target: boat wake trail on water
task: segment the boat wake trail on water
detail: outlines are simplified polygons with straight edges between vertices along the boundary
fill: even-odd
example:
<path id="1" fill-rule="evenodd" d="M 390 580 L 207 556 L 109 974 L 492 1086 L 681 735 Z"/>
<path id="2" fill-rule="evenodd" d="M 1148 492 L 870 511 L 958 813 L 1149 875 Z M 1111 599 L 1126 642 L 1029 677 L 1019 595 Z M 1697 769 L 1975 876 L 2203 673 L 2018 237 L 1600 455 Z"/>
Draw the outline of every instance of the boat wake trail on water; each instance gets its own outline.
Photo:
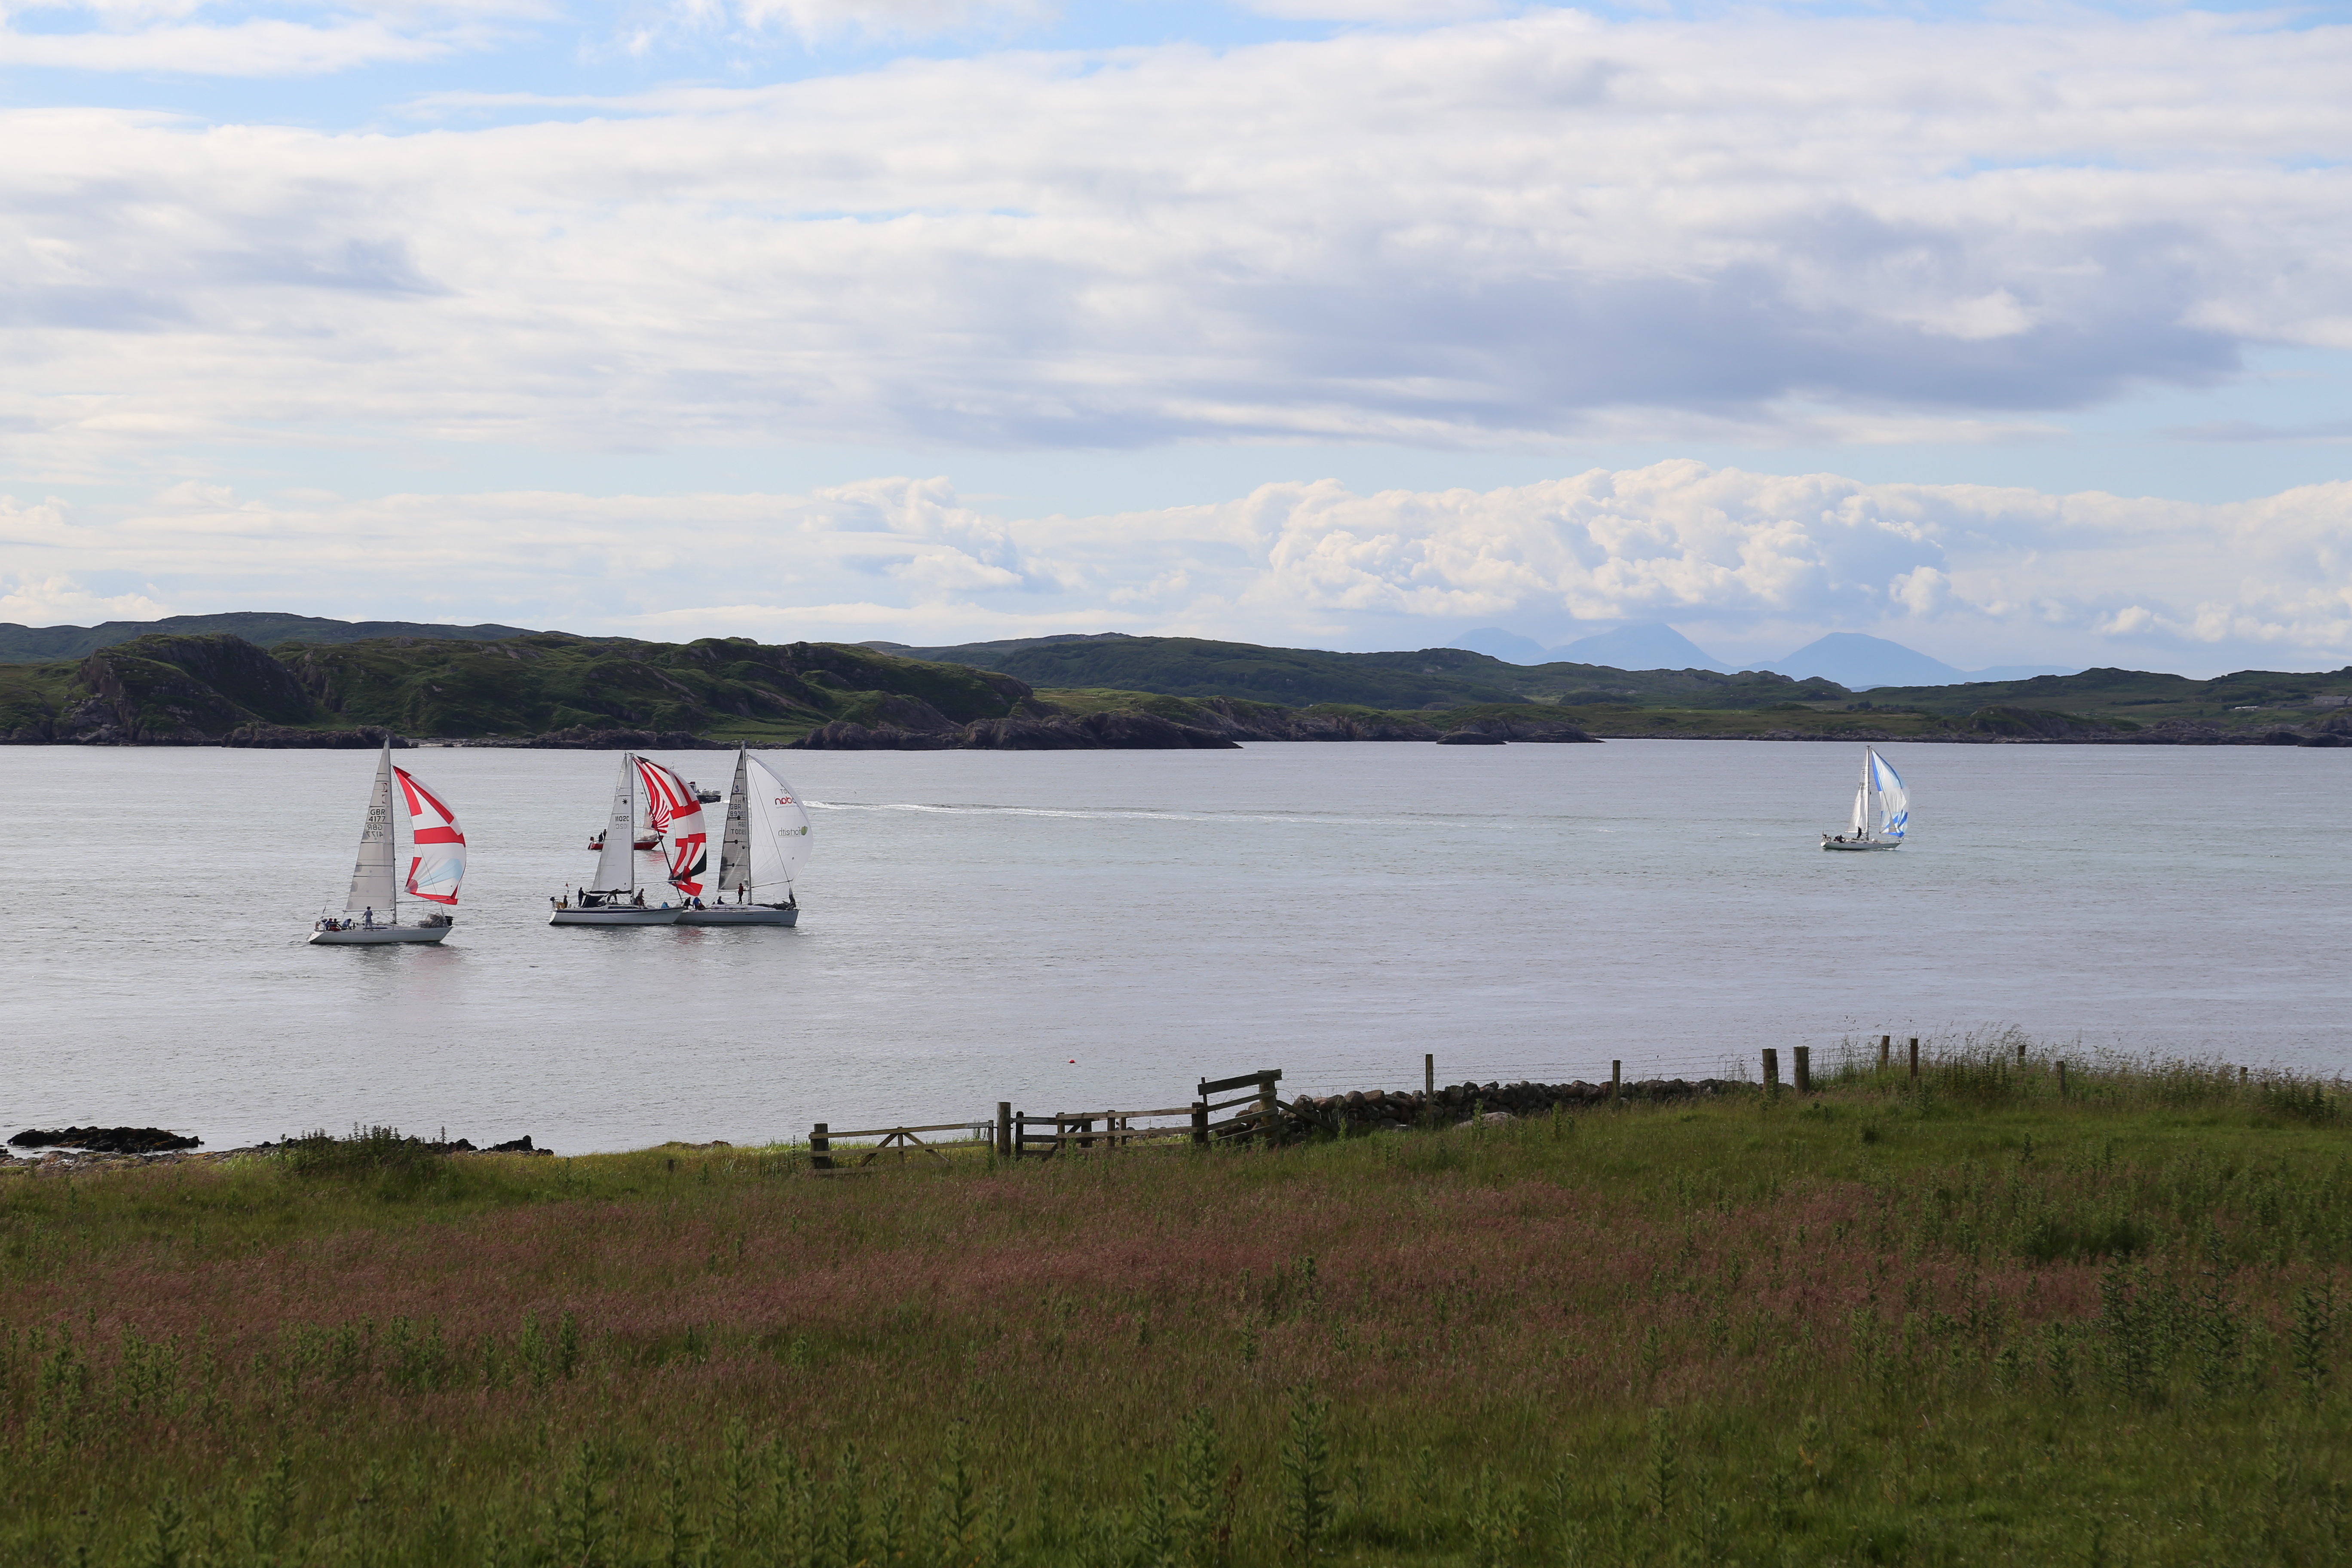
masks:
<path id="1" fill-rule="evenodd" d="M 1412 826 L 1431 819 L 1424 817 L 1392 817 L 1369 818 L 1292 813 L 1190 812 L 1133 808 L 1085 809 L 956 804 L 825 802 L 803 797 L 803 804 L 814 811 L 898 812 L 930 815 L 1027 817 L 1059 819 L 1183 823 L 1257 823 L 1317 826 Z"/>

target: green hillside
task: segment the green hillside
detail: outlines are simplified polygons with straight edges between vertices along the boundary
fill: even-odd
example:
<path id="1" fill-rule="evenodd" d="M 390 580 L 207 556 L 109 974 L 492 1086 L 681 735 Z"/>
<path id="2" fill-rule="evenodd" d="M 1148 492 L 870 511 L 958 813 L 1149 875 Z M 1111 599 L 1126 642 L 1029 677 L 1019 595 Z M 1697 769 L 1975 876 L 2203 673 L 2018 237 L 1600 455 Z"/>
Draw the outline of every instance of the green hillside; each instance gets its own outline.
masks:
<path id="1" fill-rule="evenodd" d="M 407 736 L 485 739 L 590 738 L 605 731 L 786 742 L 834 720 L 926 730 L 1024 713 L 1031 689 L 1013 678 L 961 667 L 901 659 L 863 648 L 805 643 L 770 647 L 744 639 L 707 639 L 681 646 L 535 633 L 496 642 L 404 638 L 318 645 L 289 641 L 266 651 L 233 635 L 150 636 L 96 651 L 81 660 L 0 668 L 0 740 L 182 743 L 314 742 L 323 735 L 376 726 Z"/>
<path id="2" fill-rule="evenodd" d="M 362 733 L 586 745 L 749 740 L 782 744 L 833 725 L 816 744 L 975 743 L 947 733 L 982 720 L 1083 721 L 1091 740 L 1062 728 L 996 736 L 986 744 L 1045 745 L 1184 743 L 1170 724 L 1238 739 L 1431 739 L 1449 730 L 1500 724 L 1523 736 L 1566 722 L 1593 735 L 1799 739 L 2297 741 L 2326 745 L 2352 742 L 2352 668 L 2315 676 L 2246 671 L 2210 680 L 2113 669 L 2012 681 L 1853 692 L 1823 679 L 1794 680 L 1769 672 L 1624 671 L 1587 665 L 1513 666 L 1463 649 L 1347 655 L 1184 638 L 1062 637 L 901 653 L 894 645 L 761 644 L 741 637 L 670 644 L 551 634 L 280 641 L 267 649 L 235 633 L 150 634 L 67 659 L 0 665 L 0 740 L 17 743 L 278 744 L 366 743 Z"/>
<path id="3" fill-rule="evenodd" d="M 2228 733 L 2316 727 L 2352 706 L 2352 668 L 2319 675 L 2247 671 L 2208 679 L 2107 668 L 2018 680 L 1853 691 L 1822 678 L 1797 680 L 1767 671 L 1628 670 L 1570 662 L 1520 667 L 1460 649 L 1349 655 L 1180 638 L 1108 635 L 1034 638 L 926 648 L 866 644 L 914 657 L 1000 670 L 1051 691 L 1108 689 L 1197 699 L 1226 695 L 1302 707 L 1337 704 L 1389 710 L 1459 709 L 1499 702 L 1549 704 L 1596 735 L 1741 735 L 1783 731 L 1900 737 L 2043 736 L 2144 731 L 2168 722 Z"/>
<path id="4" fill-rule="evenodd" d="M 1120 689 L 1194 698 L 1224 696 L 1300 706 L 1337 702 L 1396 710 L 1523 700 L 1617 701 L 1756 708 L 1799 694 L 1846 700 L 1853 694 L 1827 680 L 1797 681 L 1768 671 L 1727 675 L 1698 669 L 1632 671 L 1584 664 L 1512 665 L 1483 654 L 1448 647 L 1381 653 L 1342 653 L 1186 638 L 1103 634 L 1054 637 L 932 647 L 881 643 L 862 645 L 905 657 L 962 664 L 1010 673 L 1039 688 Z"/>
<path id="5" fill-rule="evenodd" d="M 116 621 L 88 627 L 66 626 L 37 627 L 0 622 L 0 664 L 41 662 L 75 658 L 152 635 L 185 637 L 226 633 L 263 647 L 291 640 L 331 644 L 393 637 L 475 640 L 494 640 L 528 635 L 527 629 L 491 624 L 469 626 L 386 621 L 350 622 L 283 613 L 240 612 L 205 616 L 181 616 L 146 622 Z"/>

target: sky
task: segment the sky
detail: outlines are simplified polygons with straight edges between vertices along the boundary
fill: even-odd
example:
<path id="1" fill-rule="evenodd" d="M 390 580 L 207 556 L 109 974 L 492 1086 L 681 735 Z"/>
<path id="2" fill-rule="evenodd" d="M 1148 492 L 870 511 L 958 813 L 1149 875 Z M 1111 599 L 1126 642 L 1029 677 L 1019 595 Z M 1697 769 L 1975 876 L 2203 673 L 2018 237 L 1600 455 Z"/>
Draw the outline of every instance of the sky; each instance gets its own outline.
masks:
<path id="1" fill-rule="evenodd" d="M 946 643 L 1068 632 L 1173 634 L 1351 649 L 1432 647 L 1495 626 L 1553 645 L 1629 623 L 1669 622 L 1726 661 L 1763 661 L 1834 630 L 1884 636 L 1952 663 L 2305 669 L 2352 665 L 2352 18 L 2346 6 L 1645 3 L 1573 10 L 1486 0 L 0 0 L 0 620 L 38 625 L 252 609 L 639 635 Z"/>

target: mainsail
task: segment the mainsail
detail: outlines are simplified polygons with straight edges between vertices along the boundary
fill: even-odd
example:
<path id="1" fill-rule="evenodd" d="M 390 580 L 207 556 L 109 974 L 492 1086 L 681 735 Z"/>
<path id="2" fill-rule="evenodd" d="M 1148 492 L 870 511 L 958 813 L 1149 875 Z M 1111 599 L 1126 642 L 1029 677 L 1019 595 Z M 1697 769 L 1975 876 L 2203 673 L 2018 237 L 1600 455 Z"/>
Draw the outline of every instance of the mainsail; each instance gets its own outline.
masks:
<path id="1" fill-rule="evenodd" d="M 387 920 L 393 919 L 398 889 L 394 871 L 392 805 L 392 767 L 388 743 L 382 752 L 345 908 L 347 911 L 357 912 L 373 910 Z"/>
<path id="2" fill-rule="evenodd" d="M 722 836 L 718 886 L 722 894 L 748 884 L 750 879 L 751 835 L 747 785 L 748 752 L 739 746 L 738 761 L 730 794 Z"/>
<path id="3" fill-rule="evenodd" d="M 1884 836 L 1899 839 L 1905 837 L 1907 826 L 1907 791 L 1899 775 L 1874 750 L 1868 750 L 1867 758 L 1871 782 L 1878 797 L 1879 810 L 1876 830 Z"/>
<path id="4" fill-rule="evenodd" d="M 804 808 L 788 784 L 758 761 L 744 756 L 739 763 L 737 795 L 749 801 L 749 836 L 748 880 L 751 902 L 782 903 L 793 898 L 793 883 L 808 856 L 810 822 Z"/>
<path id="5" fill-rule="evenodd" d="M 635 756 L 623 753 L 607 825 L 603 836 L 595 880 L 591 891 L 607 894 L 633 893 L 636 885 L 632 857 L 635 828 Z"/>
<path id="6" fill-rule="evenodd" d="M 698 897 L 709 889 L 708 830 L 700 802 L 693 789 L 673 771 L 660 763 L 639 757 L 636 765 L 645 788 L 650 824 L 655 832 L 666 837 L 665 879 L 685 897 Z"/>
<path id="7" fill-rule="evenodd" d="M 451 807 L 404 770 L 395 767 L 392 770 L 400 785 L 410 819 L 413 849 L 404 890 L 418 898 L 445 905 L 456 905 L 467 864 L 466 840 Z"/>

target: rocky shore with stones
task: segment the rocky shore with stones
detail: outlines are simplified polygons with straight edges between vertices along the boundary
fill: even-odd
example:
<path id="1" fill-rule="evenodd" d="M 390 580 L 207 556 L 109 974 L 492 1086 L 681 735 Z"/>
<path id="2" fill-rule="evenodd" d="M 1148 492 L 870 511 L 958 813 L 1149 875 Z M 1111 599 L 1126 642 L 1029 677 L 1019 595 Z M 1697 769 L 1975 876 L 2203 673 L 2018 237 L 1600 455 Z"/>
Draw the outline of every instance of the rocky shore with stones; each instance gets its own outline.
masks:
<path id="1" fill-rule="evenodd" d="M 201 1139 L 154 1128 L 93 1128 L 26 1129 L 0 1146 L 0 1174 L 57 1175 L 184 1163 L 212 1164 L 278 1156 L 310 1140 L 277 1140 L 226 1150 L 204 1151 Z M 450 1154 L 551 1156 L 553 1151 L 535 1146 L 530 1134 L 482 1148 L 465 1139 L 436 1141 L 409 1138 L 394 1141 L 421 1155 Z"/>

